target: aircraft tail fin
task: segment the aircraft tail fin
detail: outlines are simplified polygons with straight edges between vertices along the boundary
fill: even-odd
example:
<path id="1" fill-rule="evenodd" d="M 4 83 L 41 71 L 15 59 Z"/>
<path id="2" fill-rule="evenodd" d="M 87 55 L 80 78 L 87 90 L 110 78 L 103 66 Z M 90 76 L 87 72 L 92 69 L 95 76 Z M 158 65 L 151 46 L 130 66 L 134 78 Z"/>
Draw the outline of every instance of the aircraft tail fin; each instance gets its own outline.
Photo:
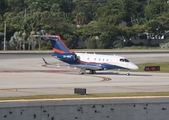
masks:
<path id="1" fill-rule="evenodd" d="M 69 49 L 63 42 L 60 37 L 60 36 L 49 35 L 45 35 L 45 37 L 46 37 L 50 40 L 52 45 L 53 51 L 60 54 L 69 53 L 73 53 L 74 51 Z"/>

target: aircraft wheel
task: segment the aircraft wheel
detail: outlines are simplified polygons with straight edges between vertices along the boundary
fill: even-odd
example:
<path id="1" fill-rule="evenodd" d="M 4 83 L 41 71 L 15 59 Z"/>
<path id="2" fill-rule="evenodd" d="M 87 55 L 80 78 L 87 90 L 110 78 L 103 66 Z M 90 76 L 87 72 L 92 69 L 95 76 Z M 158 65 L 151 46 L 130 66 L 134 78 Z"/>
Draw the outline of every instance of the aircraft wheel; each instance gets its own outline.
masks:
<path id="1" fill-rule="evenodd" d="M 89 73 L 91 74 L 95 74 L 97 72 L 94 70 L 90 70 Z"/>
<path id="2" fill-rule="evenodd" d="M 92 71 L 90 69 L 89 74 L 92 74 Z"/>
<path id="3" fill-rule="evenodd" d="M 81 71 L 78 73 L 83 74 L 85 73 Z"/>
<path id="4" fill-rule="evenodd" d="M 127 73 L 127 76 L 130 76 L 130 73 Z"/>
<path id="5" fill-rule="evenodd" d="M 95 72 L 97 71 L 93 70 L 93 74 L 97 73 Z"/>

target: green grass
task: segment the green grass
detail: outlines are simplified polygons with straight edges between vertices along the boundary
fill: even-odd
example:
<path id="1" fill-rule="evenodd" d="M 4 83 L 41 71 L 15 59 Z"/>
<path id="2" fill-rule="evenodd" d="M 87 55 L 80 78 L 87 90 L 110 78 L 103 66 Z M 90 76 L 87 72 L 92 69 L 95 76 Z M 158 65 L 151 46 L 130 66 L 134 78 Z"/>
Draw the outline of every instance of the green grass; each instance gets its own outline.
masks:
<path id="1" fill-rule="evenodd" d="M 169 96 L 169 92 L 130 92 L 128 93 L 105 93 L 93 94 L 81 95 L 75 94 L 69 95 L 71 94 L 65 95 L 43 95 L 29 96 L 13 97 L 0 97 L 0 100 L 28 100 L 43 99 L 63 99 L 68 98 L 66 99 L 71 98 L 92 98 L 107 97 L 144 97 L 142 96 L 146 97 L 145 96 L 149 97 L 158 96 L 162 96 L 164 97 Z"/>
<path id="2" fill-rule="evenodd" d="M 152 63 L 147 63 L 137 64 L 139 68 L 138 70 L 135 70 L 135 72 L 143 72 L 144 71 L 144 67 L 147 66 L 160 66 L 160 71 L 152 71 L 154 72 L 167 73 L 169 73 L 169 62 L 156 62 Z"/>

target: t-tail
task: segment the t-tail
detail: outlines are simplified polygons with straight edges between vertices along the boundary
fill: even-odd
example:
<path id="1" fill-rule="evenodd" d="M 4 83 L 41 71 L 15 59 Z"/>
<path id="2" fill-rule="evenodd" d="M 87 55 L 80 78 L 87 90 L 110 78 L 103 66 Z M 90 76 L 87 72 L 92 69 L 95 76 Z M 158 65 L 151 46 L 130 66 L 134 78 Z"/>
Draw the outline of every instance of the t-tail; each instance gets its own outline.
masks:
<path id="1" fill-rule="evenodd" d="M 74 51 L 69 49 L 63 42 L 60 37 L 61 36 L 49 35 L 45 35 L 45 37 L 47 37 L 50 41 L 52 45 L 53 51 L 54 51 L 53 56 L 60 60 L 64 62 L 66 62 L 70 64 L 77 63 L 77 56 L 74 52 Z"/>
<path id="2" fill-rule="evenodd" d="M 75 51 L 70 50 L 63 42 L 60 37 L 61 36 L 49 35 L 45 35 L 45 37 L 46 37 L 51 41 L 52 47 L 54 52 L 62 54 L 67 53 L 72 53 Z"/>

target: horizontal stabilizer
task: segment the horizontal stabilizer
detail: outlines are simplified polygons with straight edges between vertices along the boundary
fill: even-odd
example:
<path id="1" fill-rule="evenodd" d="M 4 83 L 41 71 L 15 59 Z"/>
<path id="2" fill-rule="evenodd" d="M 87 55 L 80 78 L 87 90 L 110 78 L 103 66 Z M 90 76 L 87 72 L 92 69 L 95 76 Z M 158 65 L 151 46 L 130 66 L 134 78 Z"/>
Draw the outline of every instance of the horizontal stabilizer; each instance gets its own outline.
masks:
<path id="1" fill-rule="evenodd" d="M 64 66 L 68 66 L 69 67 L 71 65 L 67 64 L 57 64 L 49 63 L 44 59 L 46 58 L 42 58 L 44 62 L 46 65 L 55 66 L 55 67 L 58 66 L 56 67 Z"/>

